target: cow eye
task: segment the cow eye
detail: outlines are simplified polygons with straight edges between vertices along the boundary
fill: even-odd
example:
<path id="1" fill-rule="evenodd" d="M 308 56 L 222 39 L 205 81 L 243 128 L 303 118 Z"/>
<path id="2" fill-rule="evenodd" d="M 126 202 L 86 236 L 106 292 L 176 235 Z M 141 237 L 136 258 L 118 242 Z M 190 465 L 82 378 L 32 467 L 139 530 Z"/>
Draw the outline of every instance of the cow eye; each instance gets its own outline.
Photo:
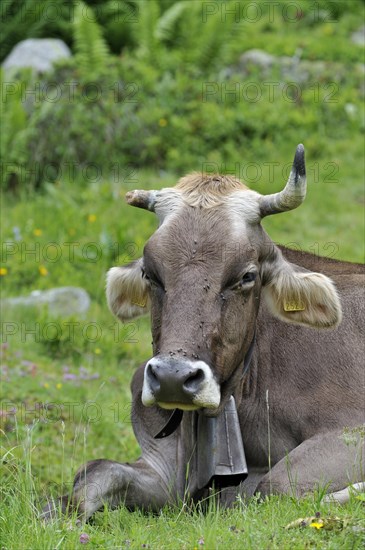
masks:
<path id="1" fill-rule="evenodd" d="M 253 284 L 257 276 L 257 272 L 255 271 L 247 271 L 241 278 L 238 282 L 229 286 L 230 290 L 236 291 L 236 290 L 240 291 L 241 290 L 248 290 L 250 289 L 255 285 Z"/>
<path id="2" fill-rule="evenodd" d="M 254 282 L 257 276 L 257 272 L 252 270 L 253 271 L 247 271 L 244 275 L 243 274 L 239 280 L 235 277 L 235 283 L 234 281 L 228 282 L 227 286 L 226 284 L 226 289 L 233 290 L 233 291 L 240 290 L 247 290 L 251 289 L 254 285 Z"/>
<path id="3" fill-rule="evenodd" d="M 244 285 L 252 282 L 255 281 L 256 277 L 257 277 L 257 273 L 253 271 L 248 271 L 250 272 L 245 273 L 242 278 L 240 282 L 240 283 Z"/>
<path id="4" fill-rule="evenodd" d="M 143 267 L 142 270 L 142 277 L 147 281 L 150 286 L 157 286 L 162 288 L 163 290 L 164 286 L 157 276 L 146 272 L 146 271 Z"/>
<path id="5" fill-rule="evenodd" d="M 257 276 L 257 273 L 253 271 L 249 271 L 243 275 L 239 281 L 239 282 L 232 286 L 232 290 L 247 290 L 252 288 L 255 280 Z"/>
<path id="6" fill-rule="evenodd" d="M 150 277 L 149 276 L 146 272 L 144 268 L 142 266 L 141 270 L 142 274 L 142 278 L 147 281 L 149 282 L 150 281 Z"/>
<path id="7" fill-rule="evenodd" d="M 142 271 L 142 275 L 143 279 L 144 279 L 149 283 L 151 283 L 153 279 L 151 277 L 143 268 Z"/>

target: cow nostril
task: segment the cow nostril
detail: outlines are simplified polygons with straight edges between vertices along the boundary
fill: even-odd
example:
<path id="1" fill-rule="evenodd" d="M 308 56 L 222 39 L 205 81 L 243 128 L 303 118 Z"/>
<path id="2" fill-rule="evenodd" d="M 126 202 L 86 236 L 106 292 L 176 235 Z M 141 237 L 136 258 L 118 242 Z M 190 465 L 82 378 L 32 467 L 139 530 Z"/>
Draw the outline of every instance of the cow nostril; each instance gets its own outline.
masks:
<path id="1" fill-rule="evenodd" d="M 154 392 L 159 390 L 160 388 L 160 383 L 157 375 L 156 374 L 158 367 L 149 364 L 147 367 L 147 374 L 150 386 L 150 387 Z"/>
<path id="2" fill-rule="evenodd" d="M 157 371 L 159 367 L 158 366 L 148 365 L 148 368 L 150 375 L 156 378 L 157 378 L 156 371 Z"/>
<path id="3" fill-rule="evenodd" d="M 205 378 L 205 374 L 203 370 L 201 369 L 197 369 L 196 371 L 188 376 L 184 382 L 183 386 L 184 390 L 185 390 L 189 392 L 195 392 L 199 390 L 201 385 Z"/>

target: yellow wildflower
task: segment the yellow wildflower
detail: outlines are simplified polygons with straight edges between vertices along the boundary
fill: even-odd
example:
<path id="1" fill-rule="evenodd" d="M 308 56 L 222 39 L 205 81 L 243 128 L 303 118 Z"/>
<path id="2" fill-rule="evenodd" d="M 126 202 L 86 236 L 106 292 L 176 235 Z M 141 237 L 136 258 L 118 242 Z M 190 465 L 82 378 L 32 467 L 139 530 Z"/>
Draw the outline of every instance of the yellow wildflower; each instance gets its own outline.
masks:
<path id="1" fill-rule="evenodd" d="M 1 267 L 0 270 L 0 276 L 4 276 L 7 275 L 8 271 L 7 268 L 3 267 Z"/>
<path id="2" fill-rule="evenodd" d="M 47 382 L 43 384 L 43 387 L 47 389 L 48 387 L 49 389 L 49 385 Z"/>
<path id="3" fill-rule="evenodd" d="M 57 389 L 61 389 L 62 387 L 62 383 L 57 383 L 56 386 Z"/>
<path id="4" fill-rule="evenodd" d="M 165 118 L 161 118 L 160 120 L 159 118 L 159 126 L 162 127 L 166 127 L 168 123 L 166 119 Z"/>
<path id="5" fill-rule="evenodd" d="M 90 223 L 94 223 L 96 220 L 97 219 L 95 214 L 89 214 L 88 216 L 88 220 Z"/>
<path id="6" fill-rule="evenodd" d="M 39 272 L 41 276 L 47 276 L 48 274 L 48 270 L 42 265 L 40 266 L 39 267 Z"/>
<path id="7" fill-rule="evenodd" d="M 323 528 L 324 524 L 323 525 L 323 521 L 319 520 L 318 522 L 313 522 L 308 526 L 314 528 L 319 529 Z"/>
<path id="8" fill-rule="evenodd" d="M 95 350 L 95 354 L 99 355 L 99 354 L 103 353 L 102 352 L 100 348 L 96 348 Z"/>
<path id="9" fill-rule="evenodd" d="M 42 235 L 42 230 L 38 228 L 35 228 L 33 232 L 34 236 L 38 237 Z"/>

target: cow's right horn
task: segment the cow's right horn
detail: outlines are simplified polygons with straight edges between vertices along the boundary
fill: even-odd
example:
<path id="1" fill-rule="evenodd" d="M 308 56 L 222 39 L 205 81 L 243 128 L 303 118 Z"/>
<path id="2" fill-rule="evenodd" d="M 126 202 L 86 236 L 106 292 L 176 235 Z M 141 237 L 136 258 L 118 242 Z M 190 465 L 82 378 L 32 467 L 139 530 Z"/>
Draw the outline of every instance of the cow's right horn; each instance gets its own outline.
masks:
<path id="1" fill-rule="evenodd" d="M 126 200 L 129 205 L 148 210 L 154 212 L 155 210 L 155 205 L 157 197 L 157 192 L 152 190 L 147 191 L 145 190 L 135 190 L 129 191 L 126 195 Z"/>
<path id="2" fill-rule="evenodd" d="M 268 215 L 295 209 L 304 201 L 306 194 L 306 174 L 305 167 L 304 146 L 300 143 L 297 147 L 292 167 L 287 184 L 281 192 L 260 197 L 260 214 L 262 218 Z"/>

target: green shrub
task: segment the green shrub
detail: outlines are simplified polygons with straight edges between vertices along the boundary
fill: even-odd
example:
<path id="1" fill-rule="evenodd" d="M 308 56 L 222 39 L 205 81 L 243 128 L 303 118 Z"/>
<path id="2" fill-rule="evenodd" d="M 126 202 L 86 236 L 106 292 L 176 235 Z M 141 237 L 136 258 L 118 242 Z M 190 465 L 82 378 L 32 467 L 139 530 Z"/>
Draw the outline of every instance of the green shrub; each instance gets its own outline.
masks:
<path id="1" fill-rule="evenodd" d="M 244 75 L 236 61 L 246 48 L 261 45 L 277 55 L 293 55 L 296 50 L 293 34 L 298 33 L 303 41 L 302 57 L 314 57 L 317 48 L 324 57 L 332 51 L 360 60 L 359 47 L 349 44 L 349 32 L 357 23 L 356 15 L 338 7 L 336 18 L 342 18 L 337 30 L 339 38 L 333 45 L 333 25 L 324 19 L 311 31 L 317 40 L 308 39 L 309 22 L 303 17 L 287 25 L 288 39 L 283 31 L 283 17 L 275 16 L 271 26 L 267 2 L 258 3 L 263 14 L 257 26 L 263 31 L 255 34 L 247 21 L 236 21 L 234 9 L 237 3 L 226 3 L 224 19 L 219 9 L 202 22 L 202 3 L 149 1 L 135 3 L 139 18 L 130 26 L 134 41 L 119 59 L 110 54 L 100 26 L 89 7 L 85 18 L 82 3 L 77 4 L 73 26 L 75 57 L 57 66 L 54 71 L 35 82 L 33 77 L 21 76 L 15 84 L 18 92 L 7 97 L 4 110 L 5 137 L 1 151 L 5 186 L 38 186 L 63 179 L 91 184 L 114 178 L 127 170 L 148 167 L 181 173 L 213 163 L 221 170 L 237 161 L 237 153 L 244 151 L 246 161 L 260 161 L 277 148 L 285 149 L 290 142 L 305 141 L 313 158 L 329 155 L 335 140 L 351 140 L 363 130 L 362 81 L 363 75 L 357 65 L 349 67 L 331 60 L 324 64 L 320 75 L 315 73 L 299 86 L 299 96 L 295 97 L 295 86 L 290 89 L 291 75 L 285 79 L 275 68 L 263 77 L 257 69 Z M 256 100 L 244 91 L 246 85 L 256 86 L 260 96 Z M 270 99 L 267 82 L 275 82 L 275 100 Z M 277 14 L 292 3 L 282 2 L 276 5 Z M 215 92 L 207 94 L 210 85 Z M 332 48 L 325 47 L 329 39 Z M 23 99 L 35 96 L 36 100 Z"/>

